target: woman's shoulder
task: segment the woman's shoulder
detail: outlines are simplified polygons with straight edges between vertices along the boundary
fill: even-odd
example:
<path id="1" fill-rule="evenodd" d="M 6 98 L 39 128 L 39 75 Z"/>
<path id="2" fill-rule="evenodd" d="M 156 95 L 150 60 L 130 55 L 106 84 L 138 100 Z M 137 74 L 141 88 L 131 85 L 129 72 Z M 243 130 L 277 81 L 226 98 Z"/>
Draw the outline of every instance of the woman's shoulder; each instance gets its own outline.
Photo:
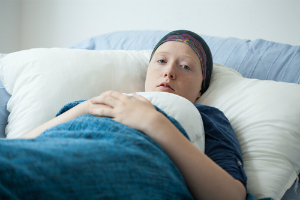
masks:
<path id="1" fill-rule="evenodd" d="M 196 108 L 197 108 L 201 115 L 203 119 L 204 120 L 208 120 L 210 121 L 214 119 L 222 119 L 229 123 L 229 121 L 225 115 L 222 111 L 215 107 L 199 104 L 194 104 Z"/>
<path id="2" fill-rule="evenodd" d="M 201 104 L 194 104 L 195 107 L 200 111 L 207 112 L 208 111 L 212 111 L 224 113 L 222 111 L 215 107 L 205 105 Z"/>
<path id="3" fill-rule="evenodd" d="M 235 134 L 230 122 L 223 112 L 217 108 L 209 106 L 199 104 L 195 104 L 196 107 L 200 113 L 202 118 L 205 131 L 205 134 L 207 137 L 212 136 L 212 138 L 219 138 L 216 140 L 226 142 L 232 144 L 238 144 L 238 142 Z"/>

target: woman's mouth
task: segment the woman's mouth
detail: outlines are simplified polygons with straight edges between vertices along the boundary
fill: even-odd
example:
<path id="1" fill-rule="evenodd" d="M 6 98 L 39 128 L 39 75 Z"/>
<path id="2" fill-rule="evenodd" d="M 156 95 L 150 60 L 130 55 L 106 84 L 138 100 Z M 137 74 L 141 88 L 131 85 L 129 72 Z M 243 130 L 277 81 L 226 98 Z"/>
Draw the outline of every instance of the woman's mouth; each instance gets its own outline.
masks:
<path id="1" fill-rule="evenodd" d="M 159 88 L 165 91 L 175 91 L 170 85 L 169 83 L 164 82 L 159 85 L 158 86 Z"/>

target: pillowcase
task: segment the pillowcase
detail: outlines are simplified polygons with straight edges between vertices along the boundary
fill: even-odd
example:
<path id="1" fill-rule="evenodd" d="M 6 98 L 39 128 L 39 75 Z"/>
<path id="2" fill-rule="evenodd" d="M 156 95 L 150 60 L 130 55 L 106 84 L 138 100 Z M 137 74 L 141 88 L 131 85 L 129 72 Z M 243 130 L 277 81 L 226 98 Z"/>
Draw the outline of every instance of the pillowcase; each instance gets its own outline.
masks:
<path id="1" fill-rule="evenodd" d="M 244 78 L 237 72 L 222 65 L 214 64 L 214 69 L 211 84 L 207 91 L 198 99 L 196 103 L 207 105 L 219 108 L 226 116 L 229 120 L 236 134 L 241 147 L 244 164 L 244 168 L 248 178 L 247 190 L 258 199 L 266 197 L 271 197 L 276 200 L 280 200 L 288 188 L 290 188 L 295 181 L 300 170 L 300 85 L 297 84 Z"/>
<path id="2" fill-rule="evenodd" d="M 62 106 L 71 101 L 90 98 L 98 95 L 102 92 L 108 90 L 116 90 L 124 93 L 143 92 L 146 72 L 151 51 L 100 51 L 60 49 L 55 48 L 51 49 L 34 49 L 13 53 L 0 60 L 0 77 L 6 89 L 12 95 L 7 107 L 10 114 L 8 119 L 9 123 L 6 129 L 8 138 L 16 138 L 39 125 L 54 117 L 57 112 Z M 223 111 L 230 121 L 240 143 L 244 162 L 244 168 L 248 178 L 248 191 L 257 198 L 270 197 L 280 199 L 288 188 L 292 185 L 296 178 L 300 168 L 300 129 L 299 125 L 300 117 L 299 107 L 300 97 L 300 86 L 296 84 L 257 80 L 244 78 L 233 70 L 215 63 L 210 87 L 196 103 L 208 105 L 216 107 Z"/>

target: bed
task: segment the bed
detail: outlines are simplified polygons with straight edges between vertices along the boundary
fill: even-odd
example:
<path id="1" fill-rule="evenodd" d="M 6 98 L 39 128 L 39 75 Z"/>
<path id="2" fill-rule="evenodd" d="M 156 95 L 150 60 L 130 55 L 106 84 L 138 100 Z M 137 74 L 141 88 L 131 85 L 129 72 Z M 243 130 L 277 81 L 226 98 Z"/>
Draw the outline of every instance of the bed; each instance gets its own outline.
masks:
<path id="1" fill-rule="evenodd" d="M 137 91 L 143 92 L 143 84 L 145 77 L 145 72 L 151 51 L 155 45 L 168 31 L 147 31 L 119 31 L 89 38 L 65 48 L 35 49 L 28 50 L 0 56 L 0 134 L 2 138 L 0 147 L 5 154 L 11 152 L 9 157 L 0 158 L 4 163 L 8 163 L 8 167 L 0 167 L 3 173 L 9 169 L 15 169 L 10 174 L 18 174 L 17 178 L 10 182 L 0 184 L 4 197 L 16 197 L 20 194 L 35 194 L 39 197 L 40 193 L 29 186 L 22 189 L 10 190 L 13 185 L 18 185 L 18 178 L 24 182 L 32 180 L 48 180 L 50 175 L 55 176 L 54 172 L 47 176 L 47 166 L 53 167 L 59 165 L 52 158 L 67 159 L 62 155 L 72 155 L 82 152 L 86 143 L 78 141 L 76 148 L 81 148 L 80 152 L 76 151 L 64 152 L 60 155 L 48 155 L 56 150 L 57 146 L 45 139 L 51 134 L 26 144 L 13 140 L 32 128 L 55 116 L 60 108 L 70 106 L 69 102 L 76 100 L 88 99 L 108 89 L 114 89 L 128 94 Z M 199 99 L 198 103 L 216 107 L 223 111 L 231 123 L 241 145 L 244 162 L 244 166 L 248 180 L 248 191 L 257 199 L 269 198 L 288 200 L 300 199 L 298 187 L 300 166 L 300 47 L 277 43 L 260 39 L 252 41 L 235 38 L 225 38 L 203 35 L 199 33 L 209 45 L 213 56 L 214 68 L 212 83 L 209 90 Z M 101 175 L 90 172 L 83 181 L 89 181 L 96 185 L 101 185 L 103 191 L 108 191 L 110 196 L 88 196 L 96 187 L 80 182 L 82 189 L 86 191 L 82 197 L 101 198 L 115 198 L 119 191 L 129 190 L 121 187 L 113 189 L 105 186 L 93 177 Z M 190 198 L 177 191 L 186 191 L 185 187 L 176 183 L 171 191 L 166 189 L 153 198 L 172 197 Z M 51 177 L 51 184 L 37 187 L 42 191 L 52 191 L 45 193 L 49 198 L 58 198 L 61 193 L 52 192 L 58 190 L 59 184 L 55 178 Z M 166 188 L 174 182 L 180 182 L 180 177 L 174 168 L 159 165 L 158 167 L 166 167 L 174 178 L 172 182 L 166 180 L 154 183 Z M 75 174 L 86 173 L 71 166 L 76 162 L 72 160 L 60 171 L 74 178 Z M 166 115 L 178 122 L 184 130 L 188 129 L 189 125 L 185 125 L 184 117 L 180 119 L 183 115 L 176 116 L 176 112 L 167 110 Z M 42 154 L 40 158 L 43 162 L 37 162 L 35 168 L 40 174 L 31 174 L 30 168 L 36 161 L 37 157 L 20 158 L 30 154 L 37 155 Z M 142 199 L 149 198 L 157 188 L 151 189 L 152 193 L 145 189 L 143 196 L 133 196 Z M 100 73 L 100 78 L 94 75 L 88 80 L 80 76 L 87 71 L 94 74 Z M 187 135 L 195 142 L 197 133 L 193 135 L 189 129 Z M 112 185 L 117 183 L 120 177 L 112 173 L 113 179 Z M 88 85 L 100 85 L 98 89 L 88 90 Z M 69 198 L 76 198 L 74 191 L 67 191 Z M 88 169 L 90 166 L 81 161 L 82 169 Z M 50 148 L 42 155 L 43 145 Z M 40 110 L 46 111 L 43 117 L 37 114 Z M 160 160 L 151 160 L 148 164 L 154 165 Z M 26 175 L 18 173 L 16 169 L 24 170 Z M 159 99 L 155 104 L 164 107 Z M 19 167 L 27 162 L 26 169 Z M 132 198 L 131 193 L 122 194 Z M 131 166 L 122 160 L 125 167 Z M 62 186 L 67 188 L 68 181 Z M 201 142 L 197 142 L 199 147 L 201 149 Z M 178 100 L 170 98 L 170 102 Z M 135 158 L 129 161 L 135 163 Z M 134 133 L 140 137 L 141 133 Z M 52 137 L 56 141 L 60 138 Z M 89 156 L 84 153 L 80 156 Z M 130 88 L 132 82 L 135 86 Z M 99 140 L 100 136 L 93 139 Z M 16 147 L 12 152 L 11 147 Z M 151 145 L 156 146 L 152 141 Z M 56 92 L 60 89 L 61 93 Z"/>

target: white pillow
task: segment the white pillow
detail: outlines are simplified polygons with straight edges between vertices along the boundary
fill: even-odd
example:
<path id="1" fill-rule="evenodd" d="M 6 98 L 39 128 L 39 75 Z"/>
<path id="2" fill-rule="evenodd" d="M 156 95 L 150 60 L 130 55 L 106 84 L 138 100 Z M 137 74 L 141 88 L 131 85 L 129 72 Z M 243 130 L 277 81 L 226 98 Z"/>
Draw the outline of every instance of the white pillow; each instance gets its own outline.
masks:
<path id="1" fill-rule="evenodd" d="M 162 92 L 138 92 L 136 93 L 144 97 L 150 101 L 154 105 L 155 105 L 164 111 L 168 115 L 172 117 L 178 121 L 184 129 L 188 135 L 192 143 L 199 149 L 204 153 L 205 145 L 205 138 L 204 129 L 203 125 L 202 118 L 197 108 L 188 100 L 178 95 Z"/>
<path id="2" fill-rule="evenodd" d="M 12 96 L 7 104 L 7 108 L 10 113 L 6 130 L 7 139 L 17 138 L 34 128 L 53 118 L 63 105 L 74 100 L 84 99 L 88 99 L 108 90 L 115 90 L 126 93 L 140 91 L 144 91 L 144 85 L 147 67 L 151 51 L 98 51 L 66 49 L 55 49 L 33 49 L 9 54 L 6 59 L 0 62 L 1 69 L 0 74 L 1 78 L 6 89 Z M 201 115 L 193 104 L 185 98 L 173 94 L 152 92 L 148 93 L 142 92 L 140 94 L 162 109 L 169 115 L 176 119 L 183 127 L 189 136 L 192 143 L 196 145 L 201 151 L 204 151 L 204 130 Z"/>
<path id="3" fill-rule="evenodd" d="M 210 87 L 196 103 L 207 105 L 219 108 L 224 113 L 231 123 L 239 141 L 241 147 L 245 171 L 248 177 L 248 191 L 258 199 L 266 197 L 271 197 L 277 200 L 281 199 L 285 192 L 295 181 L 300 170 L 300 85 L 296 84 L 243 78 L 240 74 L 233 70 L 222 65 L 214 64 L 214 68 Z"/>
<path id="4" fill-rule="evenodd" d="M 1 59 L 7 55 L 8 54 L 1 54 L 0 52 L 0 59 Z"/>
<path id="5" fill-rule="evenodd" d="M 144 85 L 149 56 L 149 51 L 98 51 L 75 49 L 69 49 L 52 48 L 48 49 L 34 49 L 21 51 L 9 54 L 0 60 L 0 75 L 2 82 L 8 93 L 12 95 L 7 104 L 7 109 L 10 113 L 5 132 L 8 139 L 17 138 L 34 128 L 54 117 L 61 107 L 67 103 L 76 100 L 91 98 L 100 94 L 100 93 L 111 89 L 126 93 L 144 91 Z"/>

